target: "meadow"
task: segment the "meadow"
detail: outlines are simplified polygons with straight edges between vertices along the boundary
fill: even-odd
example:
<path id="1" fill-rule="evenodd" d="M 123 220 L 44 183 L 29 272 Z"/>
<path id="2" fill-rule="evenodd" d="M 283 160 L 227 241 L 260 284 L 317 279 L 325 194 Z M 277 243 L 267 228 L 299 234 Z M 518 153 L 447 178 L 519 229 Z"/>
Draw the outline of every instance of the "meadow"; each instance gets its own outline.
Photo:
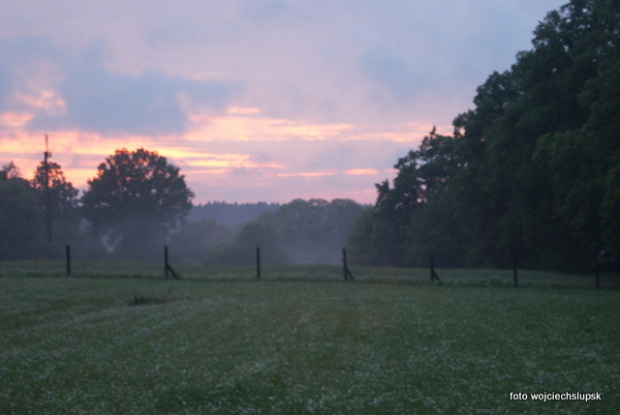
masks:
<path id="1" fill-rule="evenodd" d="M 519 288 L 512 288 L 512 272 L 489 270 L 437 270 L 445 285 L 428 285 L 428 270 L 352 268 L 357 281 L 344 283 L 339 267 L 265 267 L 261 281 L 256 281 L 253 268 L 224 268 L 178 267 L 182 280 L 164 280 L 161 265 L 75 263 L 73 277 L 64 276 L 64 264 L 43 262 L 0 263 L 0 414 L 406 414 L 425 413 L 470 414 L 501 413 L 606 414 L 620 411 L 620 324 L 620 292 L 611 277 L 602 280 L 604 289 L 595 290 L 591 278 L 522 271 Z M 600 401 L 566 400 L 533 401 L 530 393 L 600 393 Z M 528 400 L 511 399 L 511 393 L 527 394 Z"/>

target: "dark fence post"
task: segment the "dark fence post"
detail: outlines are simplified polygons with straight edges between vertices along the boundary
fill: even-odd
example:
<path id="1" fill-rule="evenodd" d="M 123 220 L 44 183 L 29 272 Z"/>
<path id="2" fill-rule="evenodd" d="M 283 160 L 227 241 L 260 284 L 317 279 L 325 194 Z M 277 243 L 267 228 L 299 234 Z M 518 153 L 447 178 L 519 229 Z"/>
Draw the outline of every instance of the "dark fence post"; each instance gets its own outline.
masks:
<path id="1" fill-rule="evenodd" d="M 353 280 L 355 279 L 353 275 L 348 268 L 347 262 L 346 249 L 343 248 L 342 252 L 343 256 L 343 272 L 344 280 L 346 281 Z"/>
<path id="2" fill-rule="evenodd" d="M 343 272 L 343 276 L 345 281 L 349 280 L 348 279 L 347 270 L 347 262 L 346 253 L 346 249 L 343 249 L 342 252 Z"/>
<path id="3" fill-rule="evenodd" d="M 164 246 L 164 261 L 165 277 L 167 280 L 168 276 L 169 271 L 170 272 L 174 278 L 179 279 L 181 278 L 179 276 L 169 264 L 168 257 L 168 246 Z"/>
<path id="4" fill-rule="evenodd" d="M 66 246 L 66 269 L 67 275 L 71 275 L 71 259 L 70 246 L 68 243 Z"/>
<path id="5" fill-rule="evenodd" d="M 169 267 L 168 262 L 168 248 L 166 245 L 164 248 L 164 269 L 165 277 L 167 280 L 168 276 Z"/>
<path id="6" fill-rule="evenodd" d="M 434 254 L 431 254 L 430 259 L 430 281 L 432 285 L 436 279 L 440 285 L 442 285 L 441 281 L 435 271 L 435 269 Z"/>
<path id="7" fill-rule="evenodd" d="M 430 259 L 430 283 L 433 284 L 434 280 L 434 272 L 435 274 L 434 267 L 434 256 L 435 255 L 431 254 Z"/>
<path id="8" fill-rule="evenodd" d="M 261 278 L 261 270 L 260 253 L 260 249 L 258 246 L 256 249 L 256 272 L 257 280 L 260 280 Z"/>
<path id="9" fill-rule="evenodd" d="M 518 266 L 516 257 L 514 258 L 513 259 L 513 279 L 514 287 L 518 287 Z"/>

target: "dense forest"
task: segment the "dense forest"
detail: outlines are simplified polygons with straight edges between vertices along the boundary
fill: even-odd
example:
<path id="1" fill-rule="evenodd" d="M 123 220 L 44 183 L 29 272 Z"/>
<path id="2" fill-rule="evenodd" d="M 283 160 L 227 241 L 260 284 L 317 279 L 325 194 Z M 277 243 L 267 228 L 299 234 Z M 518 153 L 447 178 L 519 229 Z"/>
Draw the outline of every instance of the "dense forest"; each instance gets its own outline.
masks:
<path id="1" fill-rule="evenodd" d="M 356 263 L 371 265 L 425 266 L 432 252 L 442 266 L 469 266 L 522 267 L 595 273 L 599 266 L 618 269 L 620 258 L 620 32 L 620 2 L 604 0 L 574 0 L 557 10 L 550 12 L 535 30 L 531 50 L 520 52 L 510 70 L 492 74 L 477 90 L 473 109 L 455 116 L 453 135 L 445 136 L 431 132 L 418 147 L 396 162 L 397 175 L 392 183 L 385 181 L 376 185 L 378 193 L 376 205 L 364 214 L 351 234 L 349 244 Z"/>

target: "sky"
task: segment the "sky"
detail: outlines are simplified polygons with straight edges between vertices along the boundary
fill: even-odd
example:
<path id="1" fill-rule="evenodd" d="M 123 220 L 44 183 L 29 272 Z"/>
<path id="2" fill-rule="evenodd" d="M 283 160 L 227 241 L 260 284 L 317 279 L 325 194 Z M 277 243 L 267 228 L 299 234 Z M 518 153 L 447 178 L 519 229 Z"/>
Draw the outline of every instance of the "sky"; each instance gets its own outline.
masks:
<path id="1" fill-rule="evenodd" d="M 144 148 L 157 152 L 179 168 L 199 204 L 210 201 L 286 203 L 295 198 L 349 198 L 364 204 L 376 202 L 375 183 L 395 178 L 394 164 L 436 126 L 438 133 L 451 134 L 453 118 L 471 108 L 477 87 L 494 71 L 504 72 L 514 63 L 517 52 L 531 49 L 532 32 L 547 13 L 567 2 L 554 0 L 187 0 L 174 1 L 148 0 L 28 0 L 20 1 L 0 0 L 0 165 L 13 161 L 28 179 L 44 156 L 44 135 L 48 134 L 53 160 L 61 165 L 66 177 L 80 190 L 87 189 L 87 180 L 96 176 L 97 166 L 116 150 Z"/>

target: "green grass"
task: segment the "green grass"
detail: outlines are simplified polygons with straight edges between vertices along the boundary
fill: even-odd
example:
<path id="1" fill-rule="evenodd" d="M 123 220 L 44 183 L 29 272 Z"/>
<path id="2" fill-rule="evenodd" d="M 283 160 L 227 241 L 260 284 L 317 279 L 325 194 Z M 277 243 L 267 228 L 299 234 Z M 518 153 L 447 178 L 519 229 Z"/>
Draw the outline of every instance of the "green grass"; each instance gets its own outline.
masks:
<path id="1" fill-rule="evenodd" d="M 206 275 L 187 267 L 182 281 L 162 280 L 160 267 L 141 269 L 137 263 L 127 271 L 90 264 L 93 278 L 65 278 L 53 267 L 29 267 L 23 264 L 5 264 L 0 270 L 0 414 L 24 414 L 274 414 L 551 413 L 556 414 L 617 413 L 620 409 L 620 324 L 620 291 L 576 288 L 567 283 L 562 289 L 553 288 L 558 281 L 565 283 L 575 277 L 531 273 L 535 283 L 544 277 L 548 283 L 511 289 L 497 271 L 443 271 L 444 286 L 428 286 L 424 270 L 387 270 L 357 269 L 358 283 L 343 283 L 336 267 L 274 268 L 256 283 L 252 269 L 225 269 Z M 533 393 L 546 392 L 601 393 L 602 401 L 510 401 L 509 392 Z M 130 307 L 136 297 L 166 301 Z M 497 284 L 487 282 L 496 274 Z"/>
<path id="2" fill-rule="evenodd" d="M 157 279 L 164 278 L 164 264 L 152 263 L 103 262 L 73 261 L 71 276 L 77 278 L 136 278 Z M 295 265 L 263 266 L 261 272 L 261 281 L 321 281 L 338 282 L 343 281 L 342 266 L 316 265 L 301 266 Z M 477 269 L 438 269 L 437 272 L 445 286 L 513 286 L 513 270 Z M 423 269 L 355 267 L 350 268 L 358 282 L 400 283 L 423 285 L 429 285 L 429 269 Z M 256 267 L 209 267 L 198 265 L 173 265 L 174 270 L 185 280 L 222 281 L 256 281 Z M 587 288 L 595 288 L 594 276 L 570 275 L 550 272 L 527 270 L 519 270 L 519 287 Z M 67 277 L 65 262 L 60 260 L 53 261 L 39 260 L 31 261 L 0 262 L 0 277 L 14 276 Z M 620 277 L 613 275 L 602 275 L 601 280 L 601 288 L 620 289 Z"/>

